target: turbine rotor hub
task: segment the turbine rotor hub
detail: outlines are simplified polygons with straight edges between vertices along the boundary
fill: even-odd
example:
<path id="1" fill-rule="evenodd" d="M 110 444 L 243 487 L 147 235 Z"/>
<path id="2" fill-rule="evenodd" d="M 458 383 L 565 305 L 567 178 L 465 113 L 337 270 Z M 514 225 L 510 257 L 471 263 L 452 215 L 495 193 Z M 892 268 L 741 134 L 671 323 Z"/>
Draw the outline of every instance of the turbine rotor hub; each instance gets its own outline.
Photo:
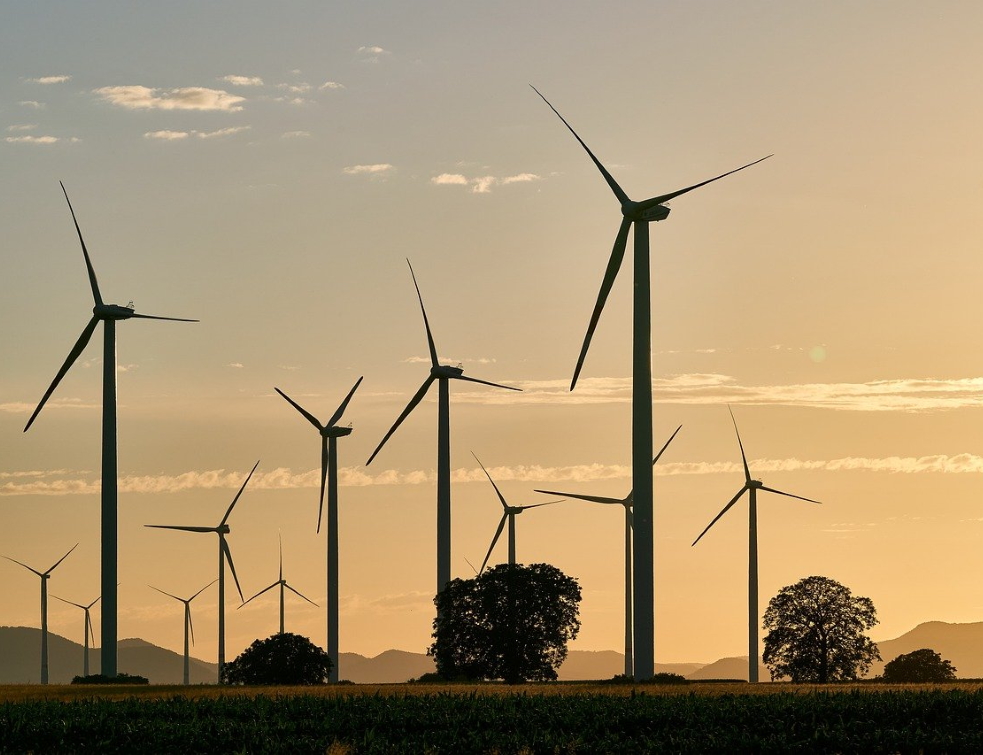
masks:
<path id="1" fill-rule="evenodd" d="M 132 317 L 135 311 L 133 307 L 128 307 L 112 304 L 106 304 L 98 305 L 93 306 L 93 314 L 98 318 L 104 320 L 119 320 L 128 319 Z"/>

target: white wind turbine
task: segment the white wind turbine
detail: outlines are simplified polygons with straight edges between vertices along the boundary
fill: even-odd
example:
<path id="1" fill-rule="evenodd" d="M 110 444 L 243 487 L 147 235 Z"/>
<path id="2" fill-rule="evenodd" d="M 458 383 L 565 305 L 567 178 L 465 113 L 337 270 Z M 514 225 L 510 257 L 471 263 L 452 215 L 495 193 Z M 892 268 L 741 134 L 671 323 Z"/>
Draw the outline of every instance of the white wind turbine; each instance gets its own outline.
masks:
<path id="1" fill-rule="evenodd" d="M 627 496 L 621 499 L 601 496 L 542 490 L 537 489 L 536 492 L 552 495 L 560 495 L 570 498 L 605 504 L 617 504 L 623 506 L 625 511 L 625 652 L 625 676 L 634 676 L 633 644 L 632 597 L 633 580 L 632 576 L 633 504 L 633 491 L 629 492 Z M 680 424 L 653 459 L 652 463 L 653 467 L 660 458 L 681 428 Z"/>
<path id="2" fill-rule="evenodd" d="M 189 598 L 184 599 L 148 584 L 153 589 L 184 604 L 184 645 L 183 668 L 183 685 L 188 686 L 190 683 L 190 658 L 189 637 L 190 635 L 190 643 L 194 644 L 193 624 L 191 614 L 190 603 L 199 595 L 218 580 L 213 580 Z"/>
<path id="3" fill-rule="evenodd" d="M 716 522 L 747 492 L 749 503 L 749 555 L 748 578 L 748 628 L 749 682 L 756 683 L 759 679 L 758 628 L 759 624 L 758 605 L 757 505 L 756 492 L 760 490 L 819 504 L 818 501 L 767 487 L 760 481 L 752 479 L 736 422 L 732 411 L 730 411 L 740 448 L 745 476 L 745 484 L 698 536 L 692 544 L 694 547 Z"/>
<path id="4" fill-rule="evenodd" d="M 52 595 L 55 599 L 83 610 L 84 614 L 84 641 L 83 664 L 83 676 L 90 676 L 89 656 L 90 642 L 94 645 L 94 632 L 92 628 L 90 609 L 101 599 L 98 597 L 88 604 L 84 605 L 70 601 L 55 595 Z"/>
<path id="5" fill-rule="evenodd" d="M 282 537 L 279 544 L 279 579 L 270 585 L 243 602 L 237 609 L 240 609 L 253 600 L 268 591 L 279 586 L 279 634 L 284 634 L 285 630 L 285 589 L 294 593 L 307 602 L 317 607 L 317 604 L 312 601 L 286 582 L 283 576 Z"/>
<path id="6" fill-rule="evenodd" d="M 40 572 L 26 564 L 6 556 L 3 558 L 22 566 L 38 576 L 41 580 L 40 591 L 41 635 L 41 663 L 40 674 L 41 684 L 48 684 L 49 673 L 48 668 L 47 592 L 47 583 L 52 571 L 78 546 L 77 542 L 72 548 L 45 572 Z"/>

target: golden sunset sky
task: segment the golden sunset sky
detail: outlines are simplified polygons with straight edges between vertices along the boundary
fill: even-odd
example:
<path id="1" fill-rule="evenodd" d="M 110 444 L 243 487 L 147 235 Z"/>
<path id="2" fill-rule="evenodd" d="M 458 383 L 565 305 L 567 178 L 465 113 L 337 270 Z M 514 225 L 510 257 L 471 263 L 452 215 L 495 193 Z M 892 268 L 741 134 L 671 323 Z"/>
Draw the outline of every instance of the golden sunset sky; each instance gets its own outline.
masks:
<path id="1" fill-rule="evenodd" d="M 768 161 L 674 201 L 670 218 L 651 227 L 655 445 L 684 425 L 655 472 L 656 661 L 706 661 L 746 653 L 747 508 L 738 504 L 694 549 L 690 543 L 744 482 L 727 404 L 733 408 L 754 475 L 770 486 L 822 501 L 821 506 L 763 494 L 759 500 L 761 606 L 783 586 L 819 573 L 873 599 L 881 620 L 874 639 L 893 638 L 925 620 L 983 621 L 983 434 L 981 195 L 983 168 L 983 6 L 967 2 L 588 2 L 130 3 L 8 4 L 0 30 L 0 347 L 0 553 L 44 570 L 79 542 L 51 579 L 49 592 L 83 604 L 98 596 L 101 330 L 26 435 L 22 427 L 88 320 L 92 304 L 81 253 L 58 180 L 69 192 L 106 300 L 156 315 L 201 319 L 197 324 L 128 321 L 119 324 L 120 634 L 181 650 L 182 608 L 147 585 L 187 597 L 217 576 L 214 536 L 145 529 L 144 524 L 216 525 L 255 460 L 260 467 L 232 515 L 229 540 L 246 597 L 277 579 L 277 532 L 283 533 L 285 578 L 323 608 L 288 598 L 286 628 L 325 642 L 325 537 L 315 533 L 320 455 L 317 434 L 274 390 L 276 386 L 325 420 L 361 375 L 365 376 L 345 415 L 355 432 L 340 440 L 341 650 L 373 655 L 391 647 L 422 652 L 430 642 L 435 564 L 436 394 L 419 406 L 368 468 L 364 462 L 428 373 L 425 332 L 405 258 L 414 264 L 442 362 L 463 364 L 468 376 L 521 387 L 520 393 L 452 383 L 453 575 L 467 577 L 484 556 L 502 509 L 469 452 L 477 453 L 513 505 L 543 501 L 535 487 L 623 497 L 630 482 L 630 264 L 625 265 L 604 312 L 576 392 L 567 389 L 620 218 L 619 206 L 580 146 L 528 85 L 539 87 L 635 199 L 671 192 L 774 152 Z M 519 561 L 552 563 L 581 581 L 583 627 L 572 649 L 623 649 L 623 522 L 621 509 L 570 501 L 525 513 L 517 520 Z M 38 578 L 6 560 L 0 563 L 0 624 L 38 626 Z M 227 604 L 229 657 L 277 629 L 273 592 L 239 611 Z M 198 657 L 215 661 L 217 592 L 212 588 L 193 603 Z M 81 642 L 81 611 L 53 602 L 50 630 Z M 507 558 L 504 537 L 491 562 Z"/>

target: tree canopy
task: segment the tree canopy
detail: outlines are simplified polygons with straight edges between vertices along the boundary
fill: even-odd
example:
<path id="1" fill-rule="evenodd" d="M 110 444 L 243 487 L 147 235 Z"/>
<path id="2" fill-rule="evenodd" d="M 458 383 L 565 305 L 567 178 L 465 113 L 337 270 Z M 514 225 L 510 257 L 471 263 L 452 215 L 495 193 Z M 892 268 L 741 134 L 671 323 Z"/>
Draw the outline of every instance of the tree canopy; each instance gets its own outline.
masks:
<path id="1" fill-rule="evenodd" d="M 856 679 L 868 671 L 872 662 L 880 659 L 878 648 L 864 633 L 878 622 L 874 606 L 870 598 L 854 596 L 848 588 L 832 579 L 821 576 L 810 576 L 782 589 L 770 601 L 764 617 L 764 625 L 768 633 L 764 640 L 763 660 L 769 669 L 772 679 L 788 677 L 794 682 L 826 683 L 833 681 Z"/>
<path id="2" fill-rule="evenodd" d="M 886 682 L 917 683 L 950 681 L 955 679 L 956 670 L 948 660 L 943 660 L 940 654 L 928 648 L 922 648 L 906 654 L 901 654 L 886 664 L 881 679 Z"/>
<path id="3" fill-rule="evenodd" d="M 221 682 L 226 684 L 241 685 L 313 685 L 326 683 L 333 663 L 325 651 L 305 637 L 290 633 L 281 633 L 263 640 L 257 639 L 235 659 L 224 666 Z"/>
<path id="4" fill-rule="evenodd" d="M 567 642 L 577 637 L 580 628 L 579 611 L 581 592 L 577 581 L 552 565 L 540 563 L 526 566 L 502 564 L 486 571 L 474 578 L 452 580 L 435 598 L 437 617 L 434 621 L 433 643 L 427 653 L 435 658 L 437 672 L 445 679 L 502 679 L 508 683 L 556 680 L 556 670 L 567 656 Z"/>

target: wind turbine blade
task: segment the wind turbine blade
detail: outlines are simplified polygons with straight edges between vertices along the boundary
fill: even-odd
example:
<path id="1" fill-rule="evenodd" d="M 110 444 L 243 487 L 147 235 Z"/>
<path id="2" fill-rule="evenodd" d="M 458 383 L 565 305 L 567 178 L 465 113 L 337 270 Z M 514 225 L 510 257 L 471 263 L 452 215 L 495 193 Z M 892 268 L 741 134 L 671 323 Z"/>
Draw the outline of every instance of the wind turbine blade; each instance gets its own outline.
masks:
<path id="1" fill-rule="evenodd" d="M 239 609 L 253 600 L 268 591 L 280 585 L 280 582 L 278 581 L 265 588 L 247 600 L 243 601 L 239 607 L 237 607 L 237 611 Z"/>
<path id="2" fill-rule="evenodd" d="M 223 549 L 236 585 L 237 590 L 240 596 L 240 600 L 242 600 L 243 596 L 239 582 L 236 573 L 233 560 L 231 555 L 231 551 L 226 540 L 221 538 L 222 549 Z"/>
<path id="3" fill-rule="evenodd" d="M 350 391 L 329 420 L 327 424 L 328 428 L 334 426 L 341 418 L 356 390 L 362 381 L 364 376 L 360 376 Z"/>
<path id="4" fill-rule="evenodd" d="M 24 433 L 28 430 L 53 392 L 64 376 L 87 346 L 98 323 L 98 317 L 93 317 L 85 328 L 60 369 L 25 426 Z"/>
<path id="5" fill-rule="evenodd" d="M 516 391 L 521 391 L 522 389 L 482 380 L 476 378 L 460 375 L 453 378 L 454 379 L 477 383 L 490 386 Z"/>
<path id="6" fill-rule="evenodd" d="M 480 569 L 479 573 L 483 571 L 486 566 L 492 552 L 504 529 L 508 515 L 509 514 L 503 514 L 488 551 Z"/>
<path id="7" fill-rule="evenodd" d="M 748 488 L 745 486 L 737 493 L 700 534 L 692 544 L 694 547 L 699 541 L 720 518 L 735 504 Z"/>
<path id="8" fill-rule="evenodd" d="M 728 409 L 731 415 L 741 452 L 744 471 L 745 473 L 746 483 L 750 483 L 752 478 L 750 473 L 745 454 L 735 419 L 731 408 L 728 405 Z"/>
<path id="9" fill-rule="evenodd" d="M 79 543 L 76 543 L 72 548 L 53 565 L 45 572 L 46 575 L 51 573 L 58 565 L 68 557 L 69 554 L 77 548 Z"/>
<path id="10" fill-rule="evenodd" d="M 189 632 L 191 643 L 193 647 L 195 644 L 192 615 L 190 610 L 190 606 L 187 606 L 187 616 Z"/>
<path id="11" fill-rule="evenodd" d="M 464 559 L 472 569 L 477 577 L 478 575 L 479 577 L 479 572 L 470 561 L 467 557 L 464 557 Z"/>
<path id="12" fill-rule="evenodd" d="M 328 446 L 328 438 L 322 436 L 321 471 L 320 497 L 316 532 L 319 533 L 322 519 L 324 498 L 329 459 Z"/>
<path id="13" fill-rule="evenodd" d="M 551 495 L 558 495 L 566 498 L 570 498 L 592 502 L 606 504 L 623 504 L 625 500 L 610 497 L 581 494 L 567 493 L 563 492 L 542 490 L 536 489 L 535 492 Z"/>
<path id="14" fill-rule="evenodd" d="M 310 413 L 303 408 L 286 394 L 278 388 L 275 387 L 275 391 L 283 397 L 287 401 L 313 425 L 320 431 L 324 428 L 317 419 Z"/>
<path id="15" fill-rule="evenodd" d="M 653 459 L 653 466 L 656 464 L 661 456 L 667 448 L 681 428 L 680 424 Z"/>
<path id="16" fill-rule="evenodd" d="M 193 600 L 205 590 L 213 584 L 218 581 L 217 579 L 213 580 L 189 598 L 187 602 L 189 603 Z"/>
<path id="17" fill-rule="evenodd" d="M 183 526 L 171 525 L 144 525 L 145 527 L 152 528 L 158 528 L 201 533 L 206 533 L 215 532 L 217 528 L 213 527 Z"/>
<path id="18" fill-rule="evenodd" d="M 566 126 L 589 155 L 591 159 L 599 170 L 618 200 L 623 205 L 630 201 L 628 197 L 614 179 L 572 127 L 542 94 L 534 86 L 530 85 L 534 90 L 546 103 Z"/>
<path id="19" fill-rule="evenodd" d="M 479 465 L 493 487 L 504 509 L 508 510 L 508 505 L 503 495 L 490 475 L 473 451 L 472 450 L 472 455 L 479 464 Z"/>
<path id="20" fill-rule="evenodd" d="M 628 233 L 631 226 L 631 220 L 624 218 L 619 229 L 592 314 L 571 383 L 571 391 L 575 388 L 578 378 L 583 366 L 592 338 L 608 296 L 622 264 L 626 249 Z"/>
<path id="21" fill-rule="evenodd" d="M 792 494 L 772 488 L 763 486 L 759 489 L 766 491 L 789 497 L 795 498 L 801 500 L 814 503 L 821 504 L 821 502 L 816 500 Z"/>
<path id="22" fill-rule="evenodd" d="M 194 319 L 181 318 L 157 316 L 146 315 L 144 314 L 133 313 L 130 317 L 138 319 L 165 320 L 164 321 L 193 322 L 200 322 L 200 320 Z"/>
<path id="23" fill-rule="evenodd" d="M 226 524 L 228 518 L 256 469 L 260 461 L 258 460 L 252 469 L 231 503 L 221 521 L 219 526 Z"/>
<path id="24" fill-rule="evenodd" d="M 525 510 L 553 504 L 557 503 L 562 502 L 563 498 L 558 500 L 556 500 L 533 504 L 529 504 L 516 507 L 521 510 Z"/>
<path id="25" fill-rule="evenodd" d="M 407 260 L 420 303 L 426 330 L 429 350 L 433 367 L 439 366 L 438 358 L 434 342 L 419 287 L 418 286 L 412 266 L 407 258 Z"/>
<path id="26" fill-rule="evenodd" d="M 162 590 L 152 585 L 147 585 L 156 591 L 174 599 L 180 602 L 185 603 L 184 599 L 180 598 L 177 596 Z"/>
<path id="27" fill-rule="evenodd" d="M 283 583 L 283 574 L 282 547 L 282 535 L 278 532 L 279 552 L 279 581 Z"/>
<path id="28" fill-rule="evenodd" d="M 44 575 L 40 572 L 25 564 L 21 562 L 6 556 L 2 556 L 7 560 L 11 561 L 27 569 L 37 575 L 43 578 Z"/>
<path id="29" fill-rule="evenodd" d="M 627 523 L 630 529 L 633 530 L 633 513 L 629 508 L 626 512 Z"/>
<path id="30" fill-rule="evenodd" d="M 99 596 L 87 606 L 85 606 L 85 608 L 90 609 L 101 599 L 101 596 Z"/>
<path id="31" fill-rule="evenodd" d="M 638 207 L 640 211 L 644 210 L 667 201 L 735 173 L 759 163 L 774 155 L 768 155 L 745 165 L 694 185 L 663 195 L 639 202 Z"/>
<path id="32" fill-rule="evenodd" d="M 89 636 L 90 640 L 94 643 L 94 630 L 92 625 L 91 616 L 86 610 L 85 620 L 88 633 L 89 631 Z"/>
<path id="33" fill-rule="evenodd" d="M 86 611 L 87 607 L 77 603 L 67 600 L 56 595 L 53 594 L 50 596 L 64 603 L 74 606 L 78 607 Z"/>
<path id="34" fill-rule="evenodd" d="M 399 416 L 393 425 L 373 452 L 366 463 L 366 466 L 370 465 L 373 460 L 398 427 L 415 407 L 420 403 L 435 379 L 431 374 L 424 382 Z"/>
<path id="35" fill-rule="evenodd" d="M 312 605 L 319 607 L 317 604 L 305 596 L 288 584 L 284 583 L 285 587 Z"/>
<path id="36" fill-rule="evenodd" d="M 76 230 L 80 241 L 86 265 L 91 288 L 95 304 L 99 306 L 103 306 L 103 301 L 101 297 L 95 272 L 93 267 L 72 206 L 63 183 L 59 182 L 62 189 L 71 212 Z"/>

